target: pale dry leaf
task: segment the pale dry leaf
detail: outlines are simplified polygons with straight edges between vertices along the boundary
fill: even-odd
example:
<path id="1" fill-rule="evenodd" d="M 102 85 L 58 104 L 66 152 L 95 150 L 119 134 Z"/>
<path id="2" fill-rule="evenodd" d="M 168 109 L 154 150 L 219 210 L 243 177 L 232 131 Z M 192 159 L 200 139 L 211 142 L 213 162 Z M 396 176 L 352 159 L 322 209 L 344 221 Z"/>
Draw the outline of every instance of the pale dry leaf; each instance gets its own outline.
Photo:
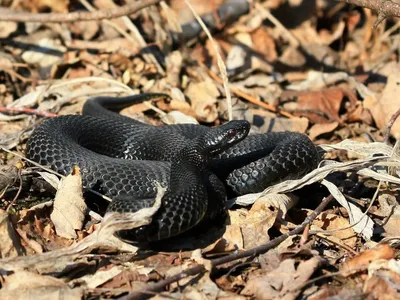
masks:
<path id="1" fill-rule="evenodd" d="M 384 259 L 379 259 L 372 262 L 371 263 L 368 267 L 368 276 L 369 278 L 373 276 L 376 271 L 383 269 L 390 270 L 398 274 L 400 274 L 400 263 L 398 260 L 394 259 L 388 259 L 390 260 Z"/>
<path id="2" fill-rule="evenodd" d="M 275 223 L 277 219 L 282 213 L 279 209 L 276 209 L 273 202 L 279 196 L 275 195 L 267 195 L 262 199 L 255 202 L 246 217 L 245 221 L 241 225 L 240 224 L 244 242 L 244 248 L 248 249 L 259 245 L 265 243 L 269 241 L 269 231 Z M 281 199 L 286 198 L 285 195 L 281 195 Z M 291 201 L 287 201 L 286 204 L 290 205 Z M 275 198 L 273 201 L 271 198 Z"/>
<path id="3" fill-rule="evenodd" d="M 13 226 L 6 211 L 0 210 L 0 258 L 16 257 L 24 254 L 24 250 L 21 244 L 20 239 Z"/>
<path id="4" fill-rule="evenodd" d="M 397 177 L 387 174 L 382 174 L 368 168 L 365 168 L 358 171 L 357 174 L 373 178 L 379 181 L 381 180 L 383 181 L 390 182 L 396 184 L 400 184 L 400 179 Z"/>
<path id="5" fill-rule="evenodd" d="M 83 295 L 83 290 L 80 288 L 71 289 L 63 280 L 49 276 L 40 275 L 36 273 L 25 271 L 18 271 L 10 275 L 4 277 L 4 282 L 0 291 L 0 298 L 4 300 L 10 300 L 41 299 L 45 300 L 62 299 L 80 300 Z"/>
<path id="6" fill-rule="evenodd" d="M 396 251 L 390 245 L 386 244 L 380 244 L 374 248 L 366 250 L 363 252 L 347 261 L 342 265 L 341 270 L 343 272 L 342 276 L 347 276 L 353 274 L 358 268 L 363 267 L 367 268 L 373 261 L 384 259 L 387 260 L 393 259 L 396 255 Z"/>
<path id="7" fill-rule="evenodd" d="M 255 210 L 261 207 L 272 207 L 278 209 L 280 212 L 280 217 L 284 218 L 287 212 L 288 211 L 297 204 L 299 198 L 293 194 L 290 193 L 286 194 L 275 194 L 272 193 L 259 197 L 253 205 L 252 210 L 251 208 L 250 213 L 254 208 Z"/>
<path id="8" fill-rule="evenodd" d="M 19 25 L 15 22 L 7 21 L 1 21 L 0 24 L 0 38 L 5 39 L 3 38 L 8 38 L 11 34 L 17 30 L 18 26 Z"/>
<path id="9" fill-rule="evenodd" d="M 45 92 L 47 87 L 43 85 L 35 87 L 35 90 L 22 96 L 14 101 L 8 104 L 7 107 L 11 108 L 30 107 L 35 106 L 37 103 L 42 93 Z"/>
<path id="10" fill-rule="evenodd" d="M 53 211 L 50 216 L 55 228 L 57 235 L 67 238 L 77 238 L 76 230 L 82 229 L 87 207 L 83 197 L 82 186 L 82 179 L 80 173 L 69 175 L 61 180 L 60 186 L 56 194 L 54 204 Z"/>
<path id="11" fill-rule="evenodd" d="M 206 248 L 202 249 L 202 253 L 225 253 L 237 250 L 240 250 L 244 248 L 244 244 L 242 231 L 240 226 L 236 224 L 230 224 L 232 225 L 227 225 L 223 236 L 213 243 L 207 246 Z"/>
<path id="12" fill-rule="evenodd" d="M 337 122 L 333 122 L 329 123 L 319 123 L 315 124 L 310 128 L 309 133 L 309 137 L 311 140 L 315 140 L 315 138 L 322 134 L 333 132 L 339 125 L 339 123 Z"/>
<path id="13" fill-rule="evenodd" d="M 199 124 L 196 119 L 183 113 L 179 111 L 171 111 L 161 118 L 162 121 L 168 124 Z"/>
<path id="14" fill-rule="evenodd" d="M 324 161 L 326 165 L 318 168 L 309 173 L 302 178 L 297 180 L 288 180 L 269 187 L 264 190 L 260 195 L 264 195 L 270 193 L 284 193 L 293 191 L 321 180 L 325 178 L 329 174 L 333 172 L 359 169 L 370 165 L 377 161 L 384 160 L 388 158 L 383 156 L 381 157 L 375 157 L 369 158 L 346 162 L 341 163 L 333 161 Z"/>
<path id="15" fill-rule="evenodd" d="M 340 203 L 347 211 L 349 215 L 350 223 L 353 227 L 354 231 L 363 235 L 366 240 L 370 240 L 373 234 L 373 230 L 374 224 L 373 220 L 367 215 L 363 215 L 365 214 L 357 206 L 352 203 L 348 202 L 344 196 L 336 186 L 332 183 L 324 179 L 321 183 L 327 188 L 336 201 Z"/>
<path id="16" fill-rule="evenodd" d="M 374 155 L 381 154 L 385 155 L 390 156 L 393 148 L 385 143 L 379 142 L 368 143 L 362 142 L 347 139 L 343 141 L 336 144 L 329 145 L 327 144 L 319 145 L 323 150 L 328 151 L 335 150 L 333 149 L 340 150 L 345 150 L 350 151 L 362 156 L 369 157 L 373 157 Z"/>
<path id="17" fill-rule="evenodd" d="M 121 252 L 120 244 L 123 242 L 115 237 L 116 232 L 122 230 L 128 230 L 142 226 L 148 225 L 151 221 L 153 216 L 157 211 L 161 205 L 161 200 L 166 190 L 156 182 L 157 193 L 153 207 L 144 208 L 134 213 L 124 213 L 110 212 L 106 214 L 98 229 L 97 229 L 90 235 L 69 247 L 43 253 L 43 254 L 24 257 L 19 257 L 8 259 L 0 259 L 1 269 L 10 271 L 20 269 L 31 269 L 36 271 L 49 273 L 60 272 L 65 269 L 65 266 L 75 262 L 80 257 L 86 253 L 88 249 L 92 249 L 107 247 L 117 247 L 112 249 L 117 249 Z M 124 243 L 126 246 L 121 251 L 137 251 L 137 247 Z M 115 242 L 118 240 L 119 244 Z"/>
<path id="18" fill-rule="evenodd" d="M 267 275 L 251 278 L 248 282 L 241 294 L 248 296 L 253 296 L 257 299 L 266 299 L 264 300 L 273 299 L 296 299 L 301 292 L 299 288 L 305 283 L 322 263 L 322 259 L 319 257 L 313 257 L 306 261 L 301 261 L 298 265 L 295 259 L 287 259 L 281 262 L 278 268 L 267 273 Z"/>
<path id="19" fill-rule="evenodd" d="M 60 179 L 54 174 L 47 172 L 39 172 L 41 171 L 37 172 L 46 182 L 50 184 L 53 188 L 58 189 L 60 185 Z"/>
<path id="20" fill-rule="evenodd" d="M 384 130 L 393 114 L 399 109 L 398 96 L 400 92 L 400 75 L 397 73 L 393 73 L 388 76 L 388 80 L 384 90 L 381 97 L 374 102 L 373 103 L 369 103 L 368 107 L 379 129 Z M 396 139 L 400 137 L 400 121 L 398 118 L 393 125 L 391 129 L 391 133 Z"/>
<path id="21" fill-rule="evenodd" d="M 66 49 L 65 47 L 61 45 L 60 41 L 47 38 L 43 38 L 38 42 L 37 46 L 41 47 L 42 51 L 40 52 L 32 50 L 25 51 L 21 56 L 24 61 L 29 64 L 37 64 L 42 67 L 48 67 L 56 64 L 62 61 L 62 56 Z M 52 52 L 60 52 L 60 56 L 55 54 Z"/>
<path id="22" fill-rule="evenodd" d="M 341 229 L 349 227 L 350 224 L 346 218 L 333 214 L 322 213 L 313 223 L 310 230 L 316 230 L 321 229 L 330 231 L 333 230 L 332 236 L 328 236 L 327 239 L 333 238 L 337 238 L 343 243 L 352 248 L 356 245 L 357 237 L 353 229 L 349 228 L 344 230 L 339 230 Z M 313 227 L 318 226 L 318 229 Z"/>
<path id="23" fill-rule="evenodd" d="M 192 107 L 196 114 L 197 118 L 201 121 L 209 123 L 215 121 L 218 116 L 217 106 L 216 108 L 217 98 L 220 94 L 214 83 L 210 81 L 205 81 L 197 83 L 192 82 L 187 89 L 186 94 L 190 99 Z"/>
<path id="24" fill-rule="evenodd" d="M 85 285 L 88 289 L 93 289 L 101 285 L 110 280 L 121 273 L 126 268 L 121 265 L 117 265 L 105 270 L 98 270 L 93 274 L 89 274 L 76 279 L 69 282 L 70 287 L 71 286 L 75 286 L 79 285 L 80 286 Z"/>

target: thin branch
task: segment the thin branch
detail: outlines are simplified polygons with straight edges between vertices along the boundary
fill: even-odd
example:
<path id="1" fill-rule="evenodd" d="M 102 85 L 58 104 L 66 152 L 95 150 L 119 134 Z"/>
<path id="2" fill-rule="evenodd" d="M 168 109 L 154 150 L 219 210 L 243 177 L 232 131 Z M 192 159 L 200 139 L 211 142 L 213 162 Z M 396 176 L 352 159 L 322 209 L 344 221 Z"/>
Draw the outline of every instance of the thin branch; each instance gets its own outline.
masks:
<path id="1" fill-rule="evenodd" d="M 384 143 L 389 144 L 389 141 L 391 129 L 393 125 L 397 119 L 400 115 L 400 107 L 392 116 L 388 123 L 386 127 L 384 139 Z"/>
<path id="2" fill-rule="evenodd" d="M 0 106 L 0 112 L 3 113 L 17 113 L 30 114 L 45 117 L 55 117 L 58 115 L 57 114 L 45 111 L 30 108 L 22 107 L 8 107 Z"/>
<path id="3" fill-rule="evenodd" d="M 116 18 L 133 14 L 144 8 L 161 2 L 163 0 L 141 0 L 124 6 L 90 12 L 82 11 L 67 13 L 41 13 L 37 14 L 21 12 L 17 12 L 4 9 L 0 9 L 0 21 L 28 22 L 49 23 L 70 22 L 99 20 Z"/>
<path id="4" fill-rule="evenodd" d="M 374 25 L 374 29 L 386 18 L 391 17 L 400 17 L 400 3 L 397 3 L 390 0 L 338 0 L 336 1 L 344 2 L 373 10 L 378 13 L 378 17 Z"/>
<path id="5" fill-rule="evenodd" d="M 262 254 L 277 246 L 289 237 L 295 235 L 299 234 L 305 229 L 307 225 L 311 224 L 316 217 L 321 213 L 330 202 L 334 199 L 332 195 L 330 195 L 322 200 L 318 207 L 299 225 L 295 229 L 272 240 L 267 243 L 248 250 L 231 254 L 221 258 L 210 260 L 211 266 L 214 267 L 240 259 L 254 256 Z M 202 273 L 206 271 L 206 267 L 203 265 L 197 265 L 177 274 L 160 281 L 148 287 L 148 288 L 132 292 L 126 296 L 119 299 L 126 300 L 136 299 L 145 294 L 153 294 L 161 290 L 170 284 L 178 281 L 187 277 Z"/>

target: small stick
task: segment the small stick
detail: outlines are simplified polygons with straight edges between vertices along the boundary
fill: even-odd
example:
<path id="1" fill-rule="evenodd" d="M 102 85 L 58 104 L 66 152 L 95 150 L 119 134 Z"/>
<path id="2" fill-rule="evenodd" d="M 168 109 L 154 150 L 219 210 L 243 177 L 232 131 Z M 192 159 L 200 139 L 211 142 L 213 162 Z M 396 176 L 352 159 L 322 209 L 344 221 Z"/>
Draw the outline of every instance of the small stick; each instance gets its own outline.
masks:
<path id="1" fill-rule="evenodd" d="M 43 111 L 35 109 L 23 107 L 8 107 L 0 106 L 0 112 L 7 113 L 20 113 L 29 114 L 46 117 L 55 117 L 58 115 L 57 114 L 45 111 Z"/>
<path id="2" fill-rule="evenodd" d="M 124 16 L 131 15 L 144 8 L 161 2 L 163 0 L 143 0 L 141 1 L 136 1 L 131 4 L 119 7 L 104 10 L 100 10 L 91 12 L 81 11 L 69 13 L 37 13 L 39 14 L 18 12 L 3 9 L 0 10 L 0 21 L 28 22 L 49 23 L 71 22 L 84 21 L 90 21 L 116 18 Z"/>
<path id="3" fill-rule="evenodd" d="M 400 107 L 392 116 L 389 121 L 386 127 L 384 139 L 384 143 L 389 144 L 390 132 L 393 125 L 397 119 L 400 115 Z"/>

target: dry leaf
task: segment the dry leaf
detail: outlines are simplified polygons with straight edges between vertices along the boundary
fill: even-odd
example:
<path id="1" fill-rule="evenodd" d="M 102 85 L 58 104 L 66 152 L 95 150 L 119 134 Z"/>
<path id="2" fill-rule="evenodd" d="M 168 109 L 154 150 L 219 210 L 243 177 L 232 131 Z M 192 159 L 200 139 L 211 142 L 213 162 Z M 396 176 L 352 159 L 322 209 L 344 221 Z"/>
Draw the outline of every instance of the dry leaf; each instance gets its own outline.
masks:
<path id="1" fill-rule="evenodd" d="M 13 226 L 9 219 L 7 211 L 0 210 L 0 258 L 16 257 L 24 254 L 24 250 L 21 245 L 20 239 Z"/>
<path id="2" fill-rule="evenodd" d="M 340 89 L 342 88 L 331 87 L 333 88 L 327 88 L 315 91 L 285 92 L 281 97 L 290 99 L 282 107 L 287 111 L 289 111 L 298 116 L 307 116 L 312 123 L 330 123 L 333 121 L 342 123 L 339 113 L 344 97 L 347 96 L 350 101 L 350 110 L 354 109 L 357 102 L 357 99 L 351 91 Z M 298 100 L 295 102 L 290 100 L 294 98 Z"/>
<path id="3" fill-rule="evenodd" d="M 361 233 L 366 240 L 370 240 L 373 234 L 373 230 L 374 224 L 373 220 L 367 215 L 364 214 L 359 207 L 352 203 L 348 202 L 344 196 L 336 186 L 332 183 L 324 179 L 320 182 L 326 187 L 335 199 L 337 201 L 346 209 L 349 215 L 350 223 L 354 231 L 358 233 Z"/>
<path id="4" fill-rule="evenodd" d="M 60 236 L 68 238 L 77 238 L 76 230 L 82 229 L 87 207 L 83 198 L 82 187 L 82 181 L 80 173 L 78 172 L 70 175 L 61 180 L 61 185 L 56 194 L 55 198 L 53 211 L 50 217 L 55 227 L 57 234 Z"/>
<path id="5" fill-rule="evenodd" d="M 379 129 L 383 130 L 394 113 L 399 109 L 399 105 L 398 96 L 400 93 L 400 75 L 397 73 L 393 73 L 388 76 L 388 80 L 385 88 L 383 92 L 381 97 L 378 99 L 369 98 L 369 102 L 364 106 L 370 109 L 372 115 Z M 400 119 L 396 119 L 398 120 L 392 125 L 391 133 L 396 139 L 400 137 Z"/>
<path id="6" fill-rule="evenodd" d="M 332 235 L 337 238 L 343 243 L 347 245 L 352 248 L 354 248 L 356 244 L 357 240 L 357 236 L 353 229 L 349 228 L 344 230 L 339 230 L 338 229 L 348 228 L 350 224 L 347 219 L 341 216 L 336 215 L 332 214 L 322 213 L 312 224 L 311 231 L 317 229 L 312 227 L 317 226 L 321 229 L 330 231 L 331 230 L 338 230 L 338 231 L 333 232 Z"/>
<path id="7" fill-rule="evenodd" d="M 219 92 L 217 88 L 213 82 L 209 81 L 204 81 L 197 83 L 191 83 L 187 89 L 186 94 L 190 99 L 192 107 L 196 114 L 197 118 L 201 121 L 210 123 L 215 121 L 218 116 L 218 113 L 216 105 L 217 101 L 217 97 L 219 96 Z"/>
<path id="8" fill-rule="evenodd" d="M 5 39 L 3 38 L 8 38 L 11 34 L 17 30 L 18 26 L 19 25 L 15 22 L 7 21 L 1 21 L 0 24 L 0 38 Z"/>
<path id="9" fill-rule="evenodd" d="M 0 298 L 4 300 L 12 300 L 39 299 L 44 300 L 65 299 L 78 300 L 82 299 L 83 294 L 83 290 L 79 288 L 71 289 L 63 280 L 49 276 L 45 276 L 30 272 L 24 271 L 17 271 L 11 275 L 4 277 L 4 283 L 0 292 Z"/>
<path id="10" fill-rule="evenodd" d="M 343 272 L 343 276 L 348 276 L 354 273 L 359 271 L 358 269 L 362 268 L 366 268 L 374 261 L 383 259 L 388 260 L 392 259 L 396 256 L 396 252 L 390 245 L 386 244 L 382 244 L 372 249 L 367 250 L 354 257 L 350 260 L 348 262 L 344 263 L 341 269 Z"/>
<path id="11" fill-rule="evenodd" d="M 271 271 L 266 275 L 250 279 L 241 294 L 248 296 L 253 296 L 257 299 L 261 299 L 265 300 L 272 299 L 277 299 L 294 300 L 302 291 L 299 287 L 307 281 L 308 281 L 317 268 L 321 265 L 322 261 L 321 257 L 313 257 L 307 261 L 303 261 L 298 264 L 295 259 L 287 259 L 281 262 L 278 268 Z"/>
<path id="12" fill-rule="evenodd" d="M 339 125 L 339 123 L 337 122 L 333 122 L 331 123 L 321 123 L 315 124 L 310 128 L 309 132 L 309 136 L 311 140 L 315 140 L 315 138 L 322 134 L 329 133 L 333 132 Z"/>
<path id="13" fill-rule="evenodd" d="M 66 50 L 66 48 L 60 44 L 60 41 L 47 38 L 42 38 L 44 39 L 39 40 L 37 46 L 44 50 L 40 52 L 32 50 L 25 51 L 21 56 L 24 61 L 29 64 L 37 64 L 43 67 L 48 67 L 56 64 L 61 62 L 63 54 Z"/>

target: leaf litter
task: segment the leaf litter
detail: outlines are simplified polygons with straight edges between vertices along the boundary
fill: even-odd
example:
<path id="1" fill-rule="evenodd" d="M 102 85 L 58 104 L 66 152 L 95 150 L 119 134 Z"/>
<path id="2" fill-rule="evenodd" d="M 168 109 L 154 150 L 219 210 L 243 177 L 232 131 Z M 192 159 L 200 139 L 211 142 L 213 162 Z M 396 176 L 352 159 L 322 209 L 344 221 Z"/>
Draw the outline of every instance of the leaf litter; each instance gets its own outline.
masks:
<path id="1" fill-rule="evenodd" d="M 368 9 L 359 10 L 335 1 L 212 1 L 208 9 L 199 1 L 176 0 L 147 7 L 130 16 L 98 21 L 63 23 L 33 23 L 1 22 L 0 36 L 8 39 L 0 41 L 0 137 L 2 169 L 0 175 L 1 214 L 0 231 L 0 298 L 20 299 L 34 296 L 38 299 L 134 297 L 159 293 L 158 297 L 198 299 L 219 298 L 295 299 L 315 295 L 320 296 L 398 298 L 399 269 L 396 255 L 399 244 L 399 166 L 398 143 L 391 145 L 400 135 L 397 100 L 398 78 L 398 19 L 390 18 L 376 29 L 370 29 L 379 16 Z M 323 159 L 319 167 L 303 178 L 281 182 L 258 194 L 249 194 L 229 200 L 229 212 L 224 225 L 171 241 L 157 252 L 137 248 L 118 239 L 114 233 L 122 228 L 140 226 L 151 221 L 151 216 L 158 207 L 127 216 L 107 215 L 103 218 L 85 204 L 79 174 L 62 177 L 38 166 L 26 165 L 24 169 L 16 169 L 14 163 L 23 154 L 26 139 L 42 118 L 80 112 L 85 99 L 99 95 L 120 96 L 145 92 L 165 92 L 173 98 L 143 103 L 124 110 L 124 114 L 155 125 L 185 123 L 218 125 L 230 119 L 247 119 L 252 125 L 252 132 L 291 130 L 307 134 L 320 148 Z M 57 1 L 10 1 L 2 5 L 2 9 L 51 14 L 86 9 L 96 12 L 118 7 L 115 1 Z M 252 252 L 299 227 L 310 216 L 312 221 L 301 232 L 286 238 L 267 252 Z M 212 33 L 190 33 L 189 27 L 203 32 L 193 17 L 187 18 L 191 10 L 189 4 L 200 15 L 206 14 L 205 25 Z M 330 197 L 336 200 L 313 218 L 313 213 L 321 201 Z M 241 15 L 233 21 L 224 12 L 226 8 Z M 232 259 L 221 265 L 217 260 L 231 255 Z M 235 255 L 247 251 L 251 254 L 235 260 Z"/>

